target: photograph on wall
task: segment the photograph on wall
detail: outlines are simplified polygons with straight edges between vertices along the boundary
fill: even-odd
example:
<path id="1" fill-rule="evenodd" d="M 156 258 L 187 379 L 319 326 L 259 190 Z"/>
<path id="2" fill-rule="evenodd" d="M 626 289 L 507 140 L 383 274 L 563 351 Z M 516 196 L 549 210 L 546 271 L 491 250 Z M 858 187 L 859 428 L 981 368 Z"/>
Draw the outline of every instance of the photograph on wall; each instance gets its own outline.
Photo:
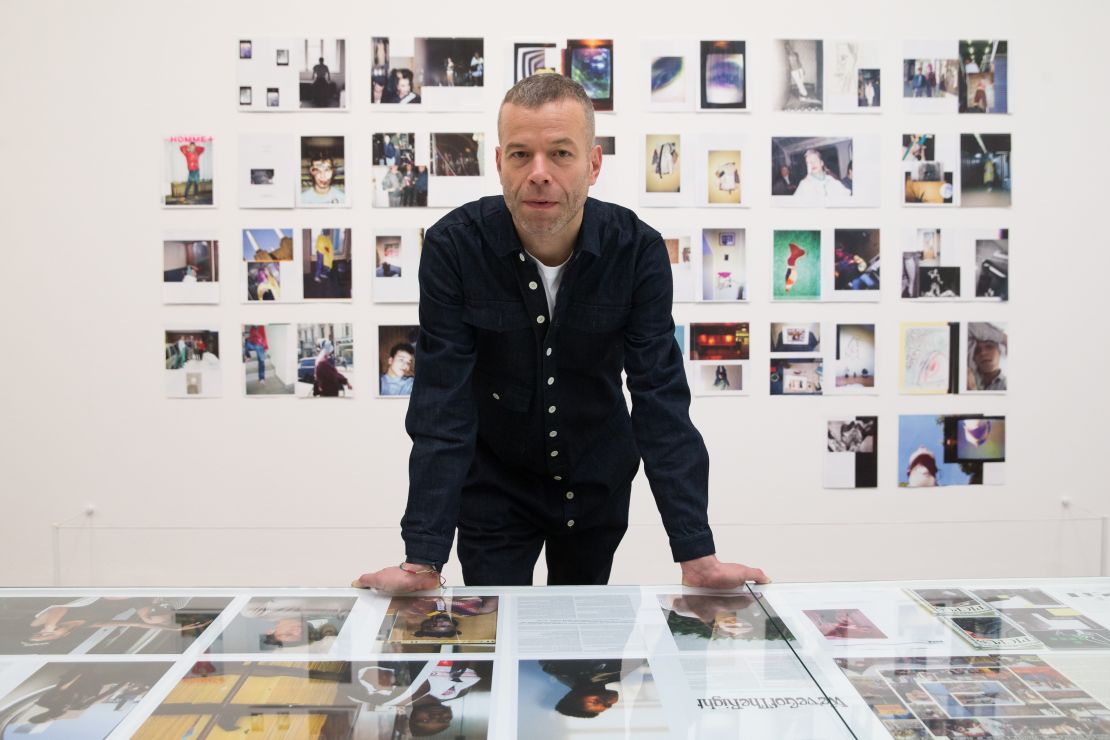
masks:
<path id="1" fill-rule="evenodd" d="M 382 397 L 408 397 L 411 393 L 415 376 L 415 348 L 419 335 L 419 326 L 414 325 L 390 326 L 383 325 L 378 327 L 378 361 L 379 382 L 378 395 Z"/>
<path id="2" fill-rule="evenodd" d="M 953 205 L 955 201 L 955 161 L 957 156 L 955 136 L 949 135 L 938 135 L 931 133 L 911 133 L 902 135 L 901 158 L 904 187 L 903 202 L 907 205 Z"/>
<path id="3" fill-rule="evenodd" d="M 668 724 L 653 671 L 647 660 L 642 658 L 603 657 L 575 659 L 523 660 L 519 662 L 516 736 L 539 740 L 557 740 L 580 737 L 669 737 Z"/>
<path id="4" fill-rule="evenodd" d="M 164 140 L 163 206 L 169 208 L 213 206 L 215 202 L 214 193 L 214 140 L 212 136 L 200 135 L 196 136 L 171 136 Z"/>
<path id="5" fill-rule="evenodd" d="M 877 207 L 879 203 L 879 154 L 878 137 L 872 133 L 867 135 L 823 137 L 772 137 L 770 170 L 771 188 L 771 205 L 778 207 Z"/>
<path id="6" fill-rule="evenodd" d="M 324 136 L 305 136 L 300 139 L 300 183 L 297 203 L 298 207 L 341 207 L 349 205 L 345 190 L 346 186 L 345 174 L 344 137 Z"/>
<path id="7" fill-rule="evenodd" d="M 644 109 L 653 112 L 684 111 L 694 110 L 699 74 L 696 68 L 696 48 L 693 42 L 681 40 L 653 40 L 643 42 L 641 49 L 642 67 L 642 88 L 644 92 Z"/>
<path id="8" fill-rule="evenodd" d="M 242 252 L 245 269 L 245 298 L 247 302 L 261 301 L 290 302 L 295 296 L 288 289 L 293 281 L 293 267 L 294 253 L 292 229 L 243 229 L 242 234 Z"/>
<path id="9" fill-rule="evenodd" d="M 832 297 L 836 300 L 863 300 L 878 301 L 880 297 L 880 230 L 876 228 L 868 229 L 844 229 L 838 228 L 833 231 L 833 248 L 832 252 L 833 286 Z"/>
<path id="10" fill-rule="evenodd" d="M 420 661 L 247 661 L 198 662 L 175 686 L 133 735 L 136 740 L 160 740 L 164 738 L 236 737 L 249 735 L 268 738 L 349 738 L 355 740 L 386 738 L 447 737 L 457 740 L 483 740 L 487 737 L 491 707 L 492 662 L 488 660 L 436 660 Z"/>
<path id="11" fill-rule="evenodd" d="M 664 244 L 667 250 L 672 272 L 673 292 L 672 302 L 691 302 L 695 300 L 695 281 L 697 277 L 693 263 L 694 257 L 691 236 L 686 233 L 671 232 L 665 229 L 662 233 Z"/>
<path id="12" fill-rule="evenodd" d="M 239 136 L 239 168 L 237 173 L 239 206 L 243 208 L 293 208 L 299 181 L 296 137 L 288 135 L 254 134 L 244 134 Z"/>
<path id="13" fill-rule="evenodd" d="M 173 664 L 168 662 L 61 662 L 45 664 L 0 699 L 0 727 L 5 737 L 82 738 L 105 738 L 140 704 L 150 690 Z"/>
<path id="14" fill-rule="evenodd" d="M 876 374 L 876 345 L 874 324 L 837 324 L 835 354 L 833 363 L 836 391 L 868 393 L 874 389 Z"/>
<path id="15" fill-rule="evenodd" d="M 436 177 L 479 177 L 484 175 L 485 163 L 485 150 L 484 133 L 430 133 L 431 176 Z"/>
<path id="16" fill-rule="evenodd" d="M 849 418 L 830 419 L 826 423 L 826 453 L 823 460 L 823 487 L 831 489 L 853 489 L 874 488 L 878 487 L 878 416 L 856 416 Z M 856 622 L 849 622 L 837 637 L 845 638 L 863 636 L 856 634 L 848 634 L 852 629 L 859 628 Z M 822 631 L 827 638 L 833 636 Z"/>
<path id="17" fill-rule="evenodd" d="M 381 652 L 392 653 L 489 652 L 494 652 L 496 641 L 499 597 L 495 596 L 453 596 L 449 591 L 435 596 L 395 596 L 391 598 L 377 637 Z"/>
<path id="18" fill-rule="evenodd" d="M 770 396 L 811 396 L 823 394 L 823 375 L 824 369 L 823 358 L 790 358 L 771 360 L 769 376 L 770 384 Z"/>
<path id="19" fill-rule="evenodd" d="M 1009 230 L 1005 229 L 978 228 L 972 229 L 915 228 L 903 231 L 903 242 L 908 250 L 902 252 L 902 297 L 908 299 L 996 302 L 1008 300 Z"/>
<path id="20" fill-rule="evenodd" d="M 372 105 L 397 106 L 399 110 L 450 111 L 478 111 L 483 107 L 486 60 L 484 40 L 478 37 L 391 37 L 372 37 L 371 100 Z"/>
<path id="21" fill-rule="evenodd" d="M 647 206 L 678 206 L 687 205 L 690 200 L 689 185 L 684 191 L 682 138 L 680 134 L 649 134 L 645 136 L 645 146 L 643 156 L 644 185 L 641 195 L 641 204 Z"/>
<path id="22" fill-rule="evenodd" d="M 782 111 L 817 112 L 824 110 L 824 71 L 823 44 L 822 40 L 777 40 L 772 42 L 771 56 L 768 62 L 771 84 L 771 110 Z"/>
<path id="23" fill-rule="evenodd" d="M 373 164 L 372 171 L 374 195 L 373 200 L 374 207 L 426 207 L 428 203 L 429 174 L 428 161 L 424 156 L 428 148 L 418 149 L 417 136 L 410 132 L 396 133 L 375 133 L 372 138 L 372 150 Z"/>
<path id="24" fill-rule="evenodd" d="M 513 76 L 512 83 L 514 84 L 527 77 L 541 73 L 559 73 L 562 67 L 561 53 L 556 43 L 550 42 L 514 42 L 513 47 Z"/>
<path id="25" fill-rule="evenodd" d="M 592 39 L 569 39 L 563 54 L 563 74 L 582 86 L 593 103 L 595 111 L 612 111 L 614 96 L 614 49 L 612 40 Z"/>
<path id="26" fill-rule="evenodd" d="M 773 234 L 772 279 L 772 300 L 789 301 L 815 301 L 821 299 L 821 232 L 817 230 L 775 230 Z"/>
<path id="27" fill-rule="evenodd" d="M 989 238 L 975 238 L 974 276 L 975 284 L 974 294 L 976 298 L 1004 301 L 1008 301 L 1008 264 L 1009 260 L 1008 245 L 1008 230 L 1003 229 L 998 231 Z"/>
<path id="28" fill-rule="evenodd" d="M 323 654 L 330 652 L 355 603 L 355 597 L 293 596 L 259 596 L 251 598 L 222 631 L 206 652 L 216 654 L 272 653 L 300 653 Z"/>
<path id="29" fill-rule="evenodd" d="M 803 612 L 826 639 L 831 640 L 860 639 L 886 639 L 886 636 L 863 611 L 853 608 L 845 609 L 830 609 L 804 610 Z"/>
<path id="30" fill-rule="evenodd" d="M 183 596 L 79 596 L 58 594 L 54 596 L 0 598 L 0 655 L 77 655 L 182 654 L 211 625 L 231 601 L 231 597 Z"/>
<path id="31" fill-rule="evenodd" d="M 1008 113 L 1008 43 L 1004 40 L 972 40 L 959 42 L 959 58 L 962 64 L 959 82 L 959 113 Z"/>
<path id="32" fill-rule="evenodd" d="M 1000 416 L 990 417 L 978 415 L 901 415 L 899 419 L 899 487 L 927 487 L 961 485 L 1001 485 L 1005 480 L 1005 418 Z"/>
<path id="33" fill-rule="evenodd" d="M 414 71 L 416 66 L 412 44 L 402 44 L 400 39 L 385 37 L 372 37 L 371 103 L 375 105 L 420 105 L 422 88 L 419 78 Z M 405 46 L 405 54 L 401 50 L 401 46 Z"/>
<path id="34" fill-rule="evenodd" d="M 424 89 L 431 88 L 482 87 L 484 83 L 484 40 L 480 38 L 415 38 L 414 47 L 417 69 Z"/>
<path id="35" fill-rule="evenodd" d="M 239 92 L 239 111 L 343 110 L 347 109 L 347 83 L 346 40 L 332 38 L 256 38 L 239 42 L 239 57 L 237 63 L 237 85 Z"/>
<path id="36" fill-rule="evenodd" d="M 746 138 L 743 134 L 716 133 L 698 135 L 687 142 L 687 152 L 692 154 L 687 159 L 696 164 L 692 189 L 696 191 L 692 205 L 715 208 L 730 207 L 747 207 L 745 196 L 758 186 L 752 180 L 758 178 L 758 173 L 745 167 Z"/>
<path id="37" fill-rule="evenodd" d="M 293 396 L 297 363 L 293 327 L 287 323 L 277 324 L 251 324 L 242 326 L 241 331 L 245 394 L 252 397 L 275 396 Z"/>
<path id="38" fill-rule="evenodd" d="M 788 353 L 796 353 L 801 354 L 817 352 L 821 350 L 821 324 L 816 322 L 772 322 L 770 326 L 770 350 L 771 354 Z"/>
<path id="39" fill-rule="evenodd" d="M 967 322 L 966 390 L 970 392 L 1005 392 L 1007 388 L 1008 340 L 1006 324 L 997 322 Z"/>
<path id="40" fill-rule="evenodd" d="M 879 43 L 855 40 L 826 40 L 823 45 L 826 58 L 824 66 L 826 73 L 824 111 L 837 113 L 880 112 L 881 102 L 881 57 Z"/>
<path id="41" fill-rule="evenodd" d="M 735 40 L 702 40 L 700 44 L 700 109 L 705 110 L 742 110 L 747 108 L 746 83 L 746 42 Z"/>
<path id="42" fill-rule="evenodd" d="M 708 361 L 693 363 L 691 368 L 694 378 L 693 387 L 695 396 L 745 395 L 749 392 L 743 384 L 747 373 L 747 363 L 738 361 Z"/>
<path id="43" fill-rule="evenodd" d="M 749 323 L 690 323 L 690 339 L 689 358 L 692 362 L 702 361 L 727 361 L 748 360 L 750 353 L 750 340 Z"/>
<path id="44" fill-rule="evenodd" d="M 928 41 L 914 40 L 905 42 L 902 58 L 902 85 L 905 110 L 910 113 L 955 113 L 959 110 L 960 86 L 962 67 L 959 57 L 959 44 L 955 41 Z"/>
<path id="45" fill-rule="evenodd" d="M 374 233 L 375 259 L 372 287 L 373 299 L 374 303 L 417 303 L 419 299 L 419 288 L 417 277 L 423 242 L 423 229 L 380 229 Z"/>
<path id="46" fill-rule="evenodd" d="M 959 324 L 955 322 L 903 322 L 900 327 L 900 375 L 899 382 L 900 392 L 904 394 L 952 394 L 958 392 L 958 356 L 954 349 L 959 343 Z"/>
<path id="47" fill-rule="evenodd" d="M 1011 134 L 960 134 L 960 207 L 1009 207 L 1011 203 Z"/>
<path id="48" fill-rule="evenodd" d="M 741 150 L 708 150 L 707 155 L 706 171 L 708 175 L 708 180 L 706 184 L 706 201 L 712 205 L 740 205 L 742 201 L 741 176 Z"/>
<path id="49" fill-rule="evenodd" d="M 164 353 L 166 398 L 215 398 L 222 396 L 222 373 L 219 360 L 219 335 L 217 330 L 210 328 L 188 328 L 164 331 Z"/>
<path id="50" fill-rule="evenodd" d="M 299 398 L 353 398 L 354 390 L 350 379 L 355 375 L 352 325 L 348 323 L 302 323 L 297 325 L 297 380 L 295 395 Z"/>
<path id="51" fill-rule="evenodd" d="M 210 232 L 168 232 L 163 235 L 163 302 L 169 304 L 219 304 L 220 293 L 219 280 L 219 243 Z"/>
<path id="52" fill-rule="evenodd" d="M 314 228 L 302 230 L 302 267 L 303 299 L 308 300 L 332 299 L 337 300 L 350 300 L 352 295 L 352 249 L 350 228 Z"/>
<path id="53" fill-rule="evenodd" d="M 624 197 L 624 174 L 626 170 L 625 160 L 629 159 L 629 155 L 622 150 L 623 156 L 618 156 L 616 136 L 598 133 L 595 137 L 595 144 L 601 147 L 602 157 L 602 166 L 597 179 L 589 190 L 590 197 L 609 202 L 618 202 Z M 598 123 L 603 127 L 609 122 L 602 121 Z"/>
<path id="54" fill-rule="evenodd" d="M 757 648 L 777 647 L 788 649 L 786 642 L 796 638 L 766 599 L 752 593 L 730 594 L 697 594 L 689 593 L 677 595 L 658 595 L 666 625 L 680 651 L 736 650 L 750 645 Z"/>
<path id="55" fill-rule="evenodd" d="M 703 228 L 701 232 L 701 300 L 709 302 L 735 302 L 748 300 L 748 284 L 746 234 L 745 229 L 727 228 Z"/>

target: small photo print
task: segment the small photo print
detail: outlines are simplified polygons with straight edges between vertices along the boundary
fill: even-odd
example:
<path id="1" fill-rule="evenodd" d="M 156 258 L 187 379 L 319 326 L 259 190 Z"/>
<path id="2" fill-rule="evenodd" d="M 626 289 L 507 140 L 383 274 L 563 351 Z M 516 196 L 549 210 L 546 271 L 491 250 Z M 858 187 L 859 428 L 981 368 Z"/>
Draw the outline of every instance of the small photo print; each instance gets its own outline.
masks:
<path id="1" fill-rule="evenodd" d="M 701 76 L 700 103 L 702 109 L 709 110 L 715 109 L 738 110 L 746 109 L 746 83 L 745 50 L 746 45 L 744 41 L 702 41 L 700 45 Z"/>
<path id="2" fill-rule="evenodd" d="M 821 347 L 821 324 L 816 322 L 794 322 L 788 323 L 772 322 L 770 331 L 771 339 L 770 352 L 775 353 L 810 353 L 820 351 Z"/>
<path id="3" fill-rule="evenodd" d="M 247 262 L 246 288 L 248 301 L 280 301 L 282 293 L 281 276 L 281 265 L 273 262 Z"/>
<path id="4" fill-rule="evenodd" d="M 775 230 L 773 237 L 773 299 L 793 301 L 821 300 L 821 232 L 817 230 L 791 231 L 785 230 Z"/>
<path id="5" fill-rule="evenodd" d="M 331 397 L 354 398 L 353 387 L 349 379 L 354 376 L 353 340 L 352 325 L 348 323 L 340 324 L 297 324 L 297 381 L 295 394 L 298 398 Z"/>
<path id="6" fill-rule="evenodd" d="M 422 84 L 414 73 L 415 62 L 412 56 L 389 55 L 389 39 L 374 37 L 373 42 L 374 50 L 374 64 L 372 73 L 371 102 L 377 104 L 418 105 L 422 103 Z M 379 64 L 379 53 L 385 49 L 384 64 Z"/>
<path id="7" fill-rule="evenodd" d="M 749 323 L 690 323 L 690 361 L 749 360 L 750 344 Z"/>
<path id="8" fill-rule="evenodd" d="M 876 108 L 881 106 L 881 79 L 880 70 L 876 68 L 858 70 L 858 108 Z"/>
<path id="9" fill-rule="evenodd" d="M 880 231 L 876 229 L 834 229 L 834 290 L 839 293 L 856 293 L 868 291 L 880 291 Z"/>
<path id="10" fill-rule="evenodd" d="M 586 40 L 568 40 L 564 56 L 564 74 L 581 85 L 593 102 L 596 111 L 609 111 L 613 109 L 614 83 L 613 73 L 614 67 L 614 49 L 612 40 L 588 39 Z"/>
<path id="11" fill-rule="evenodd" d="M 949 159 L 939 158 L 938 150 L 939 144 L 936 134 L 926 133 L 911 133 L 902 135 L 901 153 L 904 182 L 904 203 L 908 205 L 951 205 L 954 201 L 955 190 L 954 185 L 953 163 Z M 947 152 L 953 156 L 954 152 Z"/>
<path id="12" fill-rule="evenodd" d="M 245 390 L 246 396 L 293 396 L 297 361 L 293 339 L 293 327 L 287 324 L 242 325 L 241 335 Z"/>
<path id="13" fill-rule="evenodd" d="M 835 365 L 836 369 L 835 383 L 837 388 L 869 389 L 874 387 L 876 370 L 875 363 L 875 324 L 837 324 Z"/>
<path id="14" fill-rule="evenodd" d="M 1002 230 L 996 239 L 979 239 L 975 241 L 975 298 L 992 298 L 1001 301 L 1008 301 L 1008 230 Z"/>
<path id="15" fill-rule="evenodd" d="M 959 93 L 959 60 L 928 57 L 926 58 L 908 58 L 903 60 L 903 98 L 910 99 L 954 98 Z"/>
<path id="16" fill-rule="evenodd" d="M 774 78 L 773 82 L 772 109 L 785 111 L 819 112 L 824 109 L 824 94 L 823 85 L 824 75 L 823 42 L 819 40 L 779 40 L 774 42 L 770 67 Z"/>
<path id="17" fill-rule="evenodd" d="M 164 141 L 165 173 L 163 184 L 163 206 L 170 207 L 213 206 L 214 200 L 213 171 L 214 141 L 212 136 L 172 136 Z"/>
<path id="18" fill-rule="evenodd" d="M 402 237 L 389 235 L 376 237 L 375 272 L 375 278 L 392 279 L 399 279 L 403 276 L 402 259 Z"/>
<path id="19" fill-rule="evenodd" d="M 1007 381 L 1008 337 L 1005 323 L 969 322 L 967 333 L 967 390 L 972 392 L 981 391 L 1007 391 Z"/>
<path id="20" fill-rule="evenodd" d="M 961 134 L 960 139 L 961 173 L 961 207 L 1009 207 L 1011 203 L 1011 134 Z"/>
<path id="21" fill-rule="evenodd" d="M 645 160 L 648 165 L 645 169 L 645 192 L 650 193 L 678 193 L 681 189 L 680 157 L 681 153 L 681 136 L 677 134 L 648 134 L 645 143 Z"/>
<path id="22" fill-rule="evenodd" d="M 615 136 L 595 136 L 595 144 L 601 147 L 603 156 L 616 156 L 616 151 Z"/>
<path id="23" fill-rule="evenodd" d="M 206 329 L 188 329 L 184 330 L 168 330 L 164 332 L 164 359 L 167 398 L 214 398 L 222 395 L 222 375 L 219 359 L 219 335 L 217 331 Z"/>
<path id="24" fill-rule="evenodd" d="M 275 59 L 277 66 L 288 66 L 289 62 L 289 49 L 280 48 L 276 50 Z"/>
<path id="25" fill-rule="evenodd" d="M 411 394 L 416 370 L 415 365 L 416 347 L 419 335 L 419 326 L 379 326 L 378 356 L 379 366 L 379 395 L 383 397 L 406 397 Z"/>
<path id="26" fill-rule="evenodd" d="M 351 296 L 352 276 L 352 262 L 351 229 L 332 228 L 328 229 L 302 229 L 302 264 L 303 298 L 307 300 L 328 299 L 349 300 Z"/>
<path id="27" fill-rule="evenodd" d="M 293 229 L 244 229 L 242 233 L 243 261 L 248 262 L 290 262 L 294 259 L 293 240 Z"/>
<path id="28" fill-rule="evenodd" d="M 707 184 L 707 202 L 712 205 L 740 205 L 742 201 L 741 178 L 741 150 L 708 150 L 707 155 L 707 172 L 709 176 Z"/>
<path id="29" fill-rule="evenodd" d="M 102 738 L 110 736 L 115 728 L 139 705 L 155 683 L 159 681 L 173 664 L 169 662 L 62 662 L 46 664 L 0 699 L 0 725 L 9 737 L 36 736 L 63 738 Z"/>
<path id="30" fill-rule="evenodd" d="M 1004 40 L 973 40 L 959 42 L 959 58 L 962 64 L 960 79 L 959 113 L 991 113 L 1004 114 L 1008 112 L 1008 43 Z"/>
<path id="31" fill-rule="evenodd" d="M 681 595 L 659 595 L 658 599 L 668 628 L 680 651 L 732 650 L 745 644 L 775 644 L 785 648 L 785 642 L 795 640 L 794 636 L 766 599 L 750 594 L 685 594 Z"/>
<path id="32" fill-rule="evenodd" d="M 826 448 L 823 464 L 823 487 L 833 489 L 851 489 L 876 488 L 878 484 L 878 416 L 857 416 L 849 419 L 836 419 L 827 421 Z"/>
<path id="33" fill-rule="evenodd" d="M 899 487 L 929 487 L 959 485 L 996 485 L 1004 482 L 1005 438 L 1005 421 L 1004 417 L 915 415 L 899 416 Z"/>
<path id="34" fill-rule="evenodd" d="M 396 596 L 391 599 L 377 637 L 382 652 L 390 653 L 494 652 L 496 640 L 499 597 L 495 596 L 453 596 L 447 592 L 436 596 Z"/>
<path id="35" fill-rule="evenodd" d="M 266 90 L 266 106 L 270 108 L 279 108 L 281 104 L 280 101 L 280 88 L 274 87 L 268 87 Z"/>
<path id="36" fill-rule="evenodd" d="M 557 58 L 558 54 L 557 45 L 553 43 L 518 43 L 513 44 L 514 57 L 513 84 L 529 76 L 542 73 L 559 73 Z"/>
<path id="37" fill-rule="evenodd" d="M 959 323 L 931 322 L 902 323 L 901 330 L 901 366 L 900 389 L 903 394 L 948 394 L 957 392 L 955 381 L 957 377 L 956 365 L 958 358 L 953 348 L 958 345 Z"/>
<path id="38" fill-rule="evenodd" d="M 771 164 L 772 196 L 789 196 L 794 200 L 818 206 L 838 202 L 847 205 L 853 193 L 854 161 L 854 146 L 852 137 L 772 137 L 771 154 Z"/>
<path id="39" fill-rule="evenodd" d="M 830 640 L 847 639 L 886 639 L 886 635 L 859 609 L 823 609 L 821 610 L 804 610 L 805 614 L 824 637 Z"/>
<path id="40" fill-rule="evenodd" d="M 220 634 L 206 652 L 220 654 L 249 653 L 300 653 L 323 654 L 331 650 L 355 603 L 353 597 L 276 597 L 262 596 L 252 598 Z"/>
<path id="41" fill-rule="evenodd" d="M 739 394 L 747 393 L 743 385 L 745 362 L 704 362 L 693 365 L 695 376 L 695 394 L 705 396 Z"/>
<path id="42" fill-rule="evenodd" d="M 390 167 L 415 164 L 416 159 L 415 142 L 415 134 L 410 132 L 400 133 L 375 133 L 372 137 L 372 157 L 374 165 Z"/>
<path id="43" fill-rule="evenodd" d="M 784 396 L 796 395 L 800 396 L 809 395 L 823 395 L 823 360 L 819 358 L 794 358 L 790 359 L 772 360 L 770 370 L 770 394 Z"/>
<path id="44" fill-rule="evenodd" d="M 251 40 L 239 40 L 239 58 L 241 59 L 248 60 L 252 58 L 252 52 L 253 46 Z"/>
<path id="45" fill-rule="evenodd" d="M 417 303 L 419 298 L 419 289 L 417 276 L 423 240 L 423 229 L 400 229 L 395 231 L 382 230 L 374 234 L 375 252 L 373 279 L 373 299 L 375 303 Z"/>
<path id="46" fill-rule="evenodd" d="M 219 242 L 210 238 L 177 238 L 163 239 L 163 296 L 166 303 L 198 304 L 219 302 Z"/>
<path id="47" fill-rule="evenodd" d="M 240 86 L 239 91 L 239 104 L 249 106 L 253 104 L 253 89 L 249 86 Z"/>
<path id="48" fill-rule="evenodd" d="M 415 57 L 419 74 L 424 87 L 481 87 L 484 83 L 484 40 L 480 38 L 416 38 L 414 41 Z"/>
<path id="49" fill-rule="evenodd" d="M 701 297 L 703 301 L 727 301 L 731 302 L 748 300 L 748 286 L 745 229 L 702 229 L 702 293 Z"/>
<path id="50" fill-rule="evenodd" d="M 518 663 L 517 736 L 534 740 L 560 740 L 579 737 L 665 737 L 668 724 L 654 674 L 647 660 L 640 658 L 602 657 L 583 659 L 523 660 Z"/>
<path id="51" fill-rule="evenodd" d="M 298 205 L 304 207 L 346 206 L 347 202 L 345 191 L 345 178 L 344 137 L 312 136 L 301 138 L 300 177 Z"/>
<path id="52" fill-rule="evenodd" d="M 663 234 L 663 237 L 672 271 L 673 293 L 672 301 L 677 302 L 689 302 L 695 300 L 695 274 L 693 268 L 693 255 L 690 235 Z"/>
<path id="53" fill-rule="evenodd" d="M 346 107 L 346 83 L 347 75 L 345 49 L 345 39 L 304 39 L 304 63 L 298 74 L 300 109 L 338 109 Z M 276 66 L 285 66 L 289 65 L 289 49 L 276 49 Z"/>
<path id="54" fill-rule="evenodd" d="M 478 177 L 483 175 L 485 155 L 484 133 L 432 133 L 430 137 L 431 149 L 431 175 L 439 177 L 452 176 Z"/>
<path id="55" fill-rule="evenodd" d="M 687 72 L 686 59 L 682 56 L 658 56 L 650 60 L 650 86 L 649 99 L 652 104 L 681 103 L 686 102 L 686 86 L 685 76 Z"/>

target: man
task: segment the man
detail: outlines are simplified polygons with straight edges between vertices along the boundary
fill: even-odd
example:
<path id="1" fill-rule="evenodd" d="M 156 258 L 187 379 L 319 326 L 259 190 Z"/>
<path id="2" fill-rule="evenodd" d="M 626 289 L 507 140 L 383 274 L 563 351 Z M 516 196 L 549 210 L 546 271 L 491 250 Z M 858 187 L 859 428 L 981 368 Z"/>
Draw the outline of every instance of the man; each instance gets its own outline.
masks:
<path id="1" fill-rule="evenodd" d="M 470 84 L 474 86 L 482 86 L 484 75 L 484 58 L 480 55 L 478 51 L 475 51 L 469 63 L 470 71 Z"/>
<path id="2" fill-rule="evenodd" d="M 779 175 L 773 178 L 772 189 L 772 195 L 793 195 L 798 185 L 791 182 L 789 166 L 783 165 L 779 169 Z"/>
<path id="3" fill-rule="evenodd" d="M 641 456 L 684 583 L 693 586 L 735 588 L 747 580 L 768 581 L 761 570 L 717 560 L 707 516 L 708 454 L 688 415 L 690 393 L 674 332 L 671 267 L 663 238 L 627 209 L 586 198 L 598 175 L 603 155 L 594 141 L 592 102 L 580 85 L 563 76 L 543 74 L 524 79 L 507 93 L 500 110 L 496 159 L 504 196 L 487 197 L 458 208 L 427 231 L 419 270 L 421 330 L 415 356 L 422 369 L 413 390 L 405 426 L 413 440 L 408 507 L 402 521 L 406 562 L 361 576 L 356 585 L 397 592 L 436 587 L 457 527 L 459 559 L 467 585 L 528 585 L 541 548 L 546 547 L 549 584 L 605 584 L 627 524 L 631 486 Z M 630 418 L 622 392 L 622 369 L 634 404 Z"/>
<path id="4" fill-rule="evenodd" d="M 309 173 L 312 178 L 312 186 L 303 190 L 301 194 L 301 203 L 307 205 L 321 205 L 342 204 L 345 200 L 345 193 L 342 188 L 332 182 L 335 174 L 333 157 L 326 153 L 321 152 L 311 156 Z"/>
<path id="5" fill-rule="evenodd" d="M 186 201 L 190 198 L 190 188 L 194 197 L 199 194 L 200 174 L 200 166 L 199 161 L 201 154 L 205 152 L 205 147 L 197 146 L 195 142 L 191 141 L 186 144 L 181 146 L 180 150 L 185 158 L 188 172 L 186 185 L 183 196 Z"/>
<path id="6" fill-rule="evenodd" d="M 808 149 L 804 155 L 807 168 L 807 175 L 799 183 L 793 195 L 796 197 L 814 199 L 822 199 L 828 196 L 851 196 L 851 191 L 832 175 L 825 166 L 821 153 L 815 149 Z"/>
<path id="7" fill-rule="evenodd" d="M 413 92 L 413 74 L 411 70 L 406 68 L 394 69 L 394 82 L 396 94 L 396 102 L 402 104 L 419 104 L 421 100 L 420 96 Z"/>
<path id="8" fill-rule="evenodd" d="M 333 353 L 334 347 L 330 339 L 324 338 L 318 341 L 318 354 L 315 360 L 313 396 L 338 397 L 343 389 L 353 389 L 352 385 L 346 377 L 335 368 Z"/>
<path id="9" fill-rule="evenodd" d="M 389 207 L 400 207 L 402 204 L 402 191 L 403 179 L 397 165 L 391 165 L 382 180 L 382 188 L 387 194 Z"/>
<path id="10" fill-rule="evenodd" d="M 968 330 L 968 352 L 967 389 L 974 391 L 1005 391 L 1007 387 L 1007 379 L 1003 369 L 1003 360 L 1007 343 L 1006 333 L 1000 325 L 983 322 L 970 322 Z"/>
<path id="11" fill-rule="evenodd" d="M 413 369 L 415 360 L 416 350 L 410 343 L 402 342 L 394 345 L 390 350 L 388 363 L 386 372 L 380 375 L 380 394 L 384 396 L 407 396 L 411 394 L 414 383 Z"/>

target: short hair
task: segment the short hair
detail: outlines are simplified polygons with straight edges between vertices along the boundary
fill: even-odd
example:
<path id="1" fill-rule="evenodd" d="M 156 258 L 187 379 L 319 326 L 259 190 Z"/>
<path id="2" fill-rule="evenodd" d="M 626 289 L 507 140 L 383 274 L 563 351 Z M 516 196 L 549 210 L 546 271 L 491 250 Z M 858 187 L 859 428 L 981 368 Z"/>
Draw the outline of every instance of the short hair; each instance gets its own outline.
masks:
<path id="1" fill-rule="evenodd" d="M 334 168 L 335 164 L 333 155 L 327 151 L 321 150 L 312 154 L 309 159 L 310 167 L 319 162 L 329 162 Z"/>
<path id="2" fill-rule="evenodd" d="M 412 344 L 405 342 L 399 342 L 392 346 L 389 353 L 390 360 L 395 356 L 397 352 L 402 351 L 409 353 L 411 355 L 415 356 L 415 349 Z"/>
<path id="3" fill-rule="evenodd" d="M 405 68 L 397 68 L 393 70 L 393 72 L 396 78 L 405 78 L 411 83 L 409 84 L 413 83 L 414 77 L 412 70 Z"/>
<path id="4" fill-rule="evenodd" d="M 599 712 L 587 710 L 583 706 L 583 701 L 586 697 L 596 695 L 607 691 L 604 686 L 586 685 L 573 688 L 566 693 L 556 704 L 555 709 L 558 713 L 568 717 L 583 718 L 594 718 L 599 716 Z"/>
<path id="5" fill-rule="evenodd" d="M 521 80 L 508 90 L 503 99 L 498 114 L 498 130 L 500 131 L 501 114 L 505 105 L 510 104 L 533 110 L 547 104 L 569 99 L 577 101 L 582 106 L 586 121 L 587 143 L 592 148 L 595 138 L 595 120 L 593 102 L 586 92 L 582 85 L 563 75 L 555 73 L 537 73 Z"/>

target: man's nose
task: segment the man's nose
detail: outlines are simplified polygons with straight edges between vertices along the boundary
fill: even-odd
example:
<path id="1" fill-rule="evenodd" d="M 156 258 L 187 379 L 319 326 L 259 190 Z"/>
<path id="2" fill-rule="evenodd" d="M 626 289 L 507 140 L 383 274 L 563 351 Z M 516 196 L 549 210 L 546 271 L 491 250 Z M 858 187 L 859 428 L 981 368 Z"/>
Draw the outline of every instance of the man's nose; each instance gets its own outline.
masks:
<path id="1" fill-rule="evenodd" d="M 532 158 L 531 166 L 528 177 L 531 182 L 538 184 L 543 184 L 549 182 L 551 178 L 546 157 L 542 155 L 537 155 Z"/>

